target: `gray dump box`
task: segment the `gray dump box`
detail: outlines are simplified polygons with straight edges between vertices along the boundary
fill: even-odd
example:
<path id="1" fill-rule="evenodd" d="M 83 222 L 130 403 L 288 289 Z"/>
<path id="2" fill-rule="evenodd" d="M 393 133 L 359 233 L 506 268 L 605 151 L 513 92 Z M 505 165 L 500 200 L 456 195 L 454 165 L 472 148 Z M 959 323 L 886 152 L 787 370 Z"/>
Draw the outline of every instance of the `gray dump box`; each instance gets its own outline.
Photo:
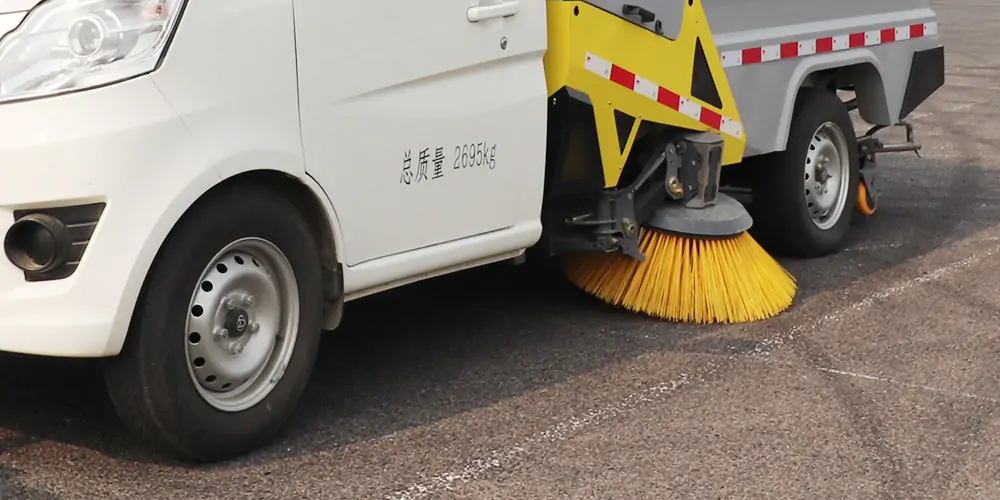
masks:
<path id="1" fill-rule="evenodd" d="M 800 87 L 804 85 L 851 89 L 856 92 L 858 112 L 865 121 L 874 125 L 893 125 L 908 115 L 944 82 L 943 48 L 938 39 L 937 16 L 926 0 L 703 0 L 721 57 L 743 120 L 748 130 L 746 156 L 784 150 L 788 135 L 794 103 Z"/>
<path id="2" fill-rule="evenodd" d="M 939 40 L 937 16 L 927 0 L 701 0 L 746 133 L 746 146 L 743 163 L 723 169 L 723 181 L 728 187 L 744 189 L 748 193 L 744 200 L 754 218 L 754 234 L 776 252 L 802 257 L 822 256 L 841 249 L 854 214 L 873 215 L 879 201 L 874 171 L 877 153 L 919 151 L 911 125 L 904 119 L 945 83 L 944 49 Z M 608 0 L 591 0 L 595 5 L 628 18 L 671 39 L 681 30 L 681 17 L 687 0 L 634 0 L 625 4 Z M 899 125 L 907 129 L 903 143 L 885 145 L 874 134 L 882 128 Z M 856 110 L 870 127 L 858 134 L 849 113 Z"/>

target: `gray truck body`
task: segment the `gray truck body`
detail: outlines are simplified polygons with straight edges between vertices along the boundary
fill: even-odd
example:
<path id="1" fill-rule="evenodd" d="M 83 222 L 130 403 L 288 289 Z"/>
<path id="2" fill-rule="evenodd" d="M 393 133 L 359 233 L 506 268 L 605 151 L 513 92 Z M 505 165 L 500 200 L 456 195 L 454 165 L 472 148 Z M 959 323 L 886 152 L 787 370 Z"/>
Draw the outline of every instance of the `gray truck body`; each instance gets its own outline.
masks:
<path id="1" fill-rule="evenodd" d="M 915 54 L 940 48 L 937 32 L 937 16 L 927 0 L 702 0 L 747 136 L 745 157 L 784 150 L 798 90 L 803 86 L 854 87 L 860 116 L 870 124 L 888 126 L 898 123 L 943 82 L 943 68 L 933 56 L 915 58 Z M 653 12 L 664 36 L 674 39 L 679 29 L 684 0 L 632 0 L 632 4 Z M 592 0 L 594 4 L 611 12 L 622 13 L 622 3 L 611 0 Z M 928 65 L 926 70 L 914 66 L 917 59 Z M 654 22 L 635 21 L 654 30 Z M 915 75 L 924 81 L 914 82 Z"/>

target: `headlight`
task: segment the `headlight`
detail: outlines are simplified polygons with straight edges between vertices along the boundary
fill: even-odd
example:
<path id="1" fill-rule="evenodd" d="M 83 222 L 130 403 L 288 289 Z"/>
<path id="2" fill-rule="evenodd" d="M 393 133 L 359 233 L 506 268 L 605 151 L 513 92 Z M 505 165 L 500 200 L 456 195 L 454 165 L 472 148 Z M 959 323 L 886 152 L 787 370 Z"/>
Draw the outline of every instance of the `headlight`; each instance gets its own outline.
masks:
<path id="1" fill-rule="evenodd" d="M 28 14 L 17 29 L 0 39 L 0 102 L 18 99 L 33 98 L 96 87 L 151 72 L 158 66 L 164 48 L 177 22 L 184 0 L 45 0 Z"/>

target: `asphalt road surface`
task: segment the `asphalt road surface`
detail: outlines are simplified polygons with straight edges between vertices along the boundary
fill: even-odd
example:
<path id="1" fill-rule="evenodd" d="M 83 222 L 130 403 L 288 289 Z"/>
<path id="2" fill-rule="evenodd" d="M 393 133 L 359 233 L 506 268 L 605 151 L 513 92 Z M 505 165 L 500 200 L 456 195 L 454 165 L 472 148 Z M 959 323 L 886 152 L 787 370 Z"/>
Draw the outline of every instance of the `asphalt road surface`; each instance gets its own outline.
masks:
<path id="1" fill-rule="evenodd" d="M 325 344 L 311 388 L 285 434 L 274 445 L 236 462 L 197 468 L 152 457 L 125 435 L 104 395 L 95 363 L 4 358 L 0 362 L 0 499 L 474 499 L 854 498 L 947 499 L 1000 498 L 1000 294 L 1000 129 L 998 119 L 1000 53 L 993 45 L 1000 28 L 1000 0 L 938 0 L 949 68 L 947 86 L 913 115 L 924 155 L 886 156 L 880 163 L 884 199 L 878 215 L 857 225 L 848 250 L 827 259 L 784 262 L 800 281 L 801 291 L 792 310 L 778 318 L 745 326 L 695 327 L 661 323 L 607 308 L 553 277 L 495 267 L 431 281 L 349 305 L 347 325 Z"/>

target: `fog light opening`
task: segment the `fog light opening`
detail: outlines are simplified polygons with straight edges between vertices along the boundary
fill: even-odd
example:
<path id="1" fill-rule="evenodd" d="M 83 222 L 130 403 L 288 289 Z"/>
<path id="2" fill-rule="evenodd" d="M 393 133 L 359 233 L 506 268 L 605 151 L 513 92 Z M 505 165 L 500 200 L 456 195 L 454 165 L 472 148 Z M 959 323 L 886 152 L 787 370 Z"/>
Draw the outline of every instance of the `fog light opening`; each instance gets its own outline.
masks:
<path id="1" fill-rule="evenodd" d="M 70 244 L 70 240 L 67 228 L 59 219 L 47 214 L 30 214 L 16 221 L 8 231 L 4 240 L 4 250 L 9 261 L 24 272 L 43 273 L 57 268 L 65 263 Z"/>

